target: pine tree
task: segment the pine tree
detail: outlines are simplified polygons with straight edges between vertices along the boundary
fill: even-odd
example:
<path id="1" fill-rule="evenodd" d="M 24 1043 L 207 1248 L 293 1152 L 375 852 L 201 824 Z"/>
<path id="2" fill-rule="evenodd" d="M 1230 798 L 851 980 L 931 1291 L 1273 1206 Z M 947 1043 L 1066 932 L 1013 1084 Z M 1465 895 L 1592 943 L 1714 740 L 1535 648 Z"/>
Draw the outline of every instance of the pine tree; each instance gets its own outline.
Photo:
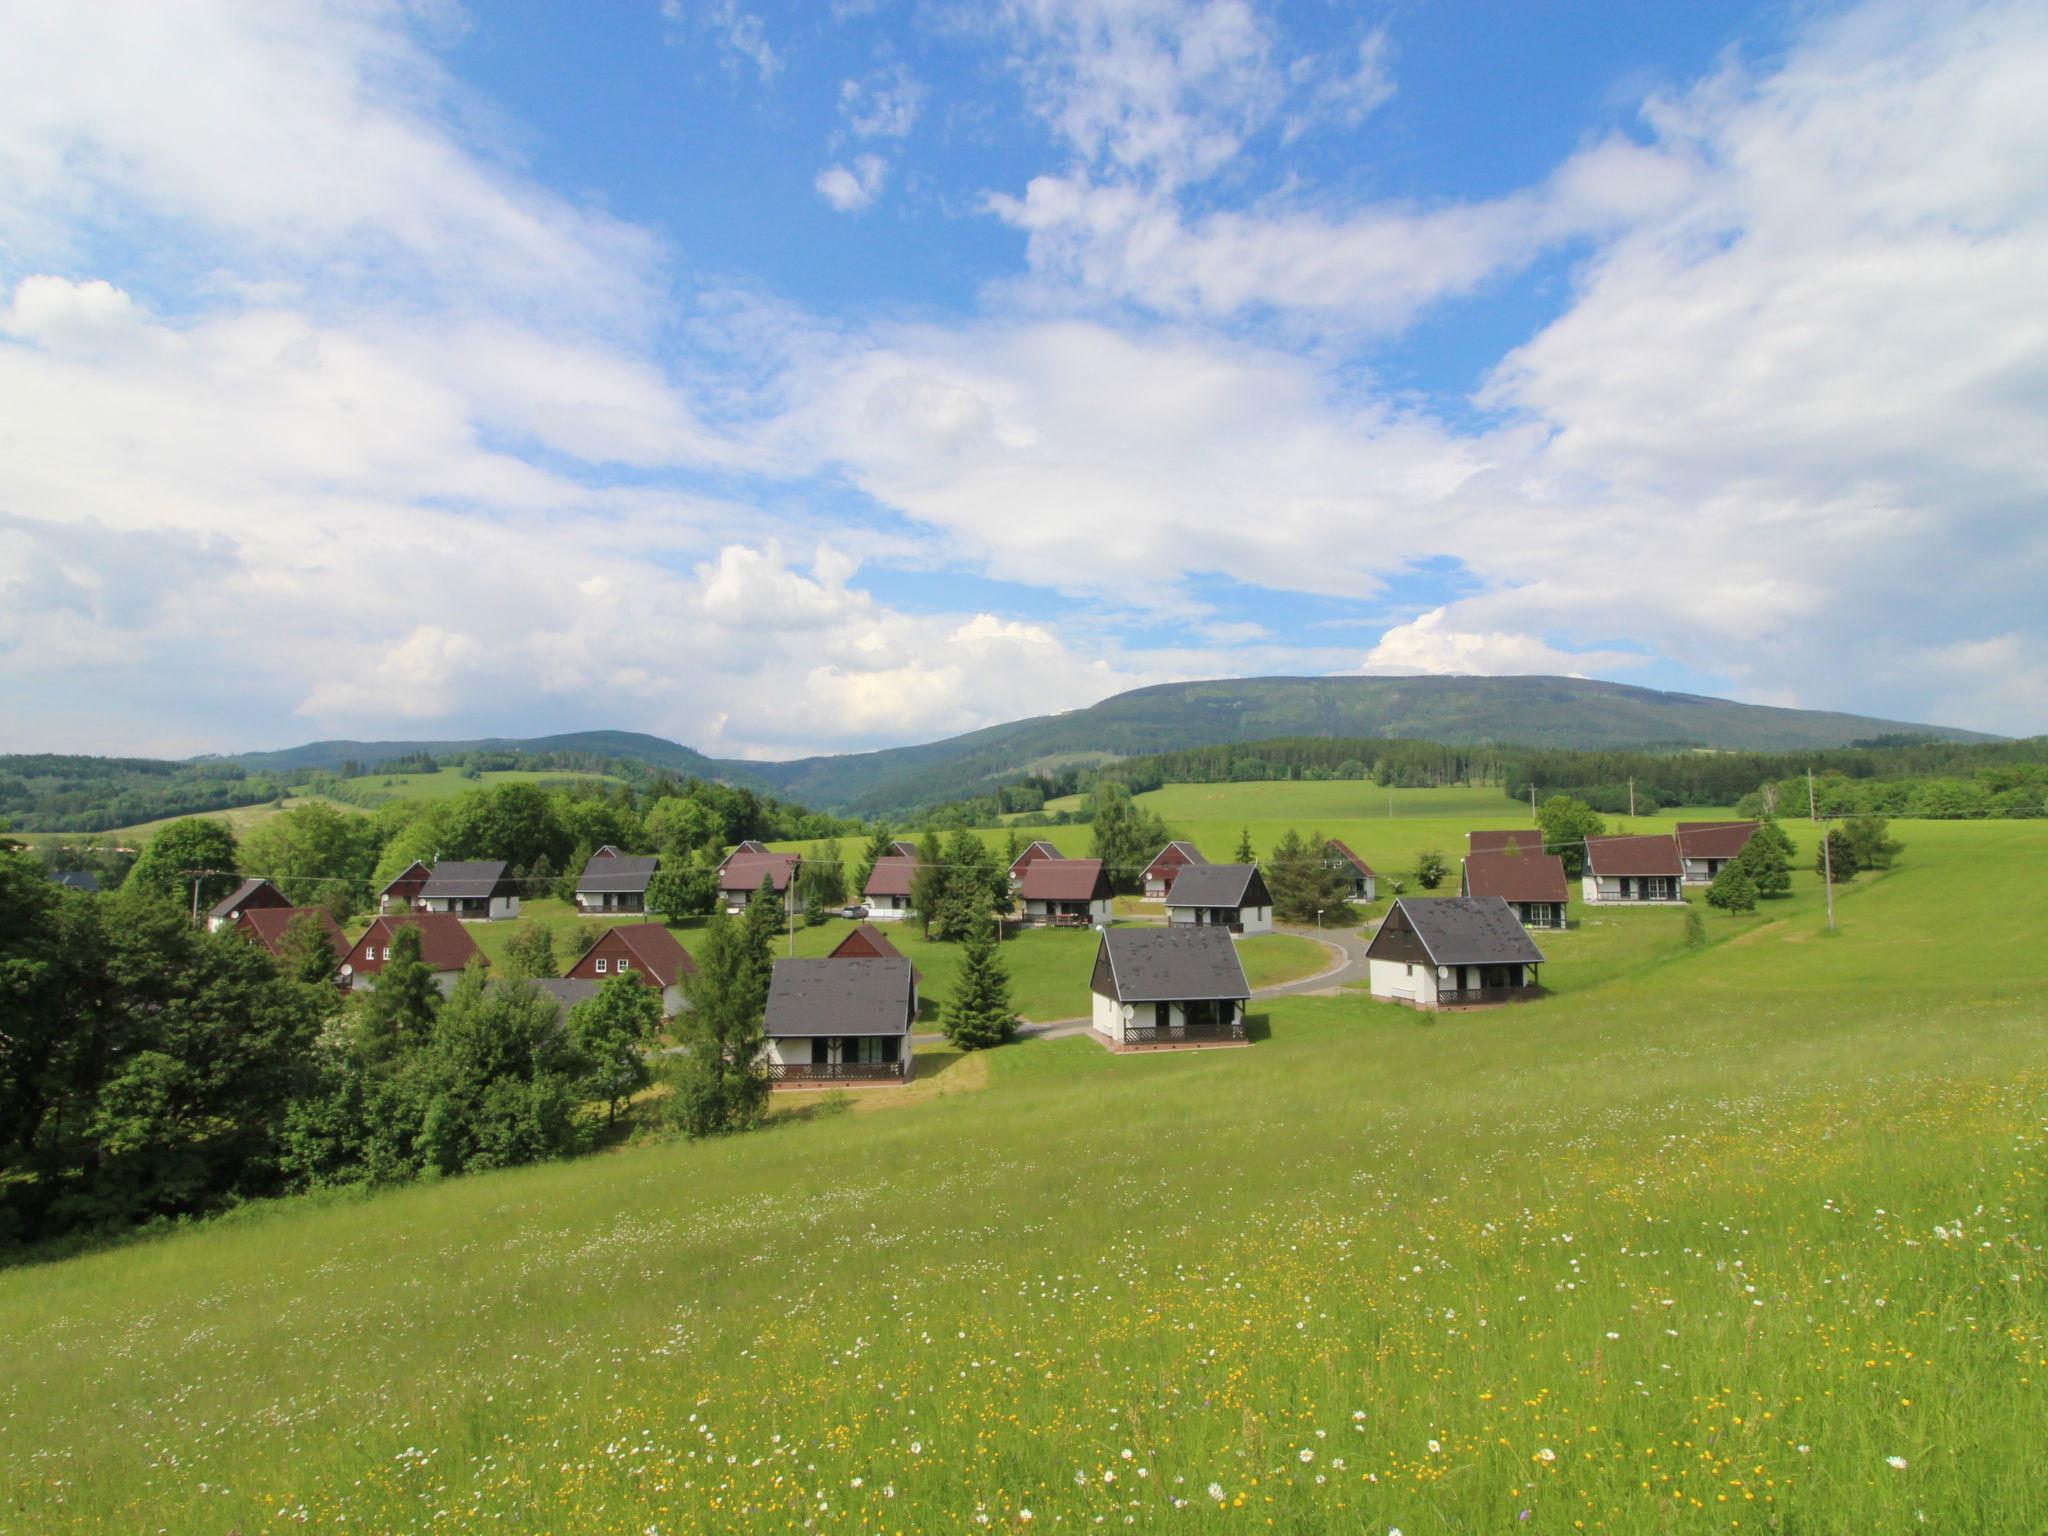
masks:
<path id="1" fill-rule="evenodd" d="M 886 822 L 877 822 L 852 875 L 851 889 L 857 899 L 864 893 L 876 862 L 880 859 L 891 855 L 893 839 L 890 828 Z"/>
<path id="2" fill-rule="evenodd" d="M 530 920 L 520 923 L 506 944 L 503 963 L 504 974 L 514 979 L 537 979 L 559 977 L 560 968 L 551 931 L 538 921 Z"/>
<path id="3" fill-rule="evenodd" d="M 1233 855 L 1233 862 L 1239 864 L 1252 864 L 1257 862 L 1253 848 L 1248 826 L 1241 831 L 1240 839 Z"/>
<path id="4" fill-rule="evenodd" d="M 967 936 L 956 981 L 942 1012 L 942 1027 L 949 1041 L 964 1050 L 977 1050 L 1014 1040 L 1019 1022 L 1010 1001 L 1008 972 L 994 937 L 994 918 L 985 914 L 976 921 Z"/>
<path id="5" fill-rule="evenodd" d="M 759 1122 L 771 1089 L 765 1066 L 766 1036 L 762 1028 L 772 953 L 750 923 L 714 913 L 696 948 L 697 970 L 685 984 L 690 1005 L 680 1034 L 684 1048 L 674 1072 L 675 1091 L 668 1113 L 691 1137 L 700 1137 L 742 1130 Z"/>
<path id="6" fill-rule="evenodd" d="M 325 986 L 333 983 L 340 958 L 325 926 L 315 915 L 305 914 L 291 920 L 281 937 L 279 960 L 285 974 L 300 982 Z"/>
<path id="7" fill-rule="evenodd" d="M 1726 863 L 1711 883 L 1706 894 L 1706 900 L 1709 905 L 1732 914 L 1755 911 L 1759 893 L 1757 883 L 1738 858 Z"/>
<path id="8" fill-rule="evenodd" d="M 947 895 L 949 880 L 942 840 L 936 832 L 927 832 L 919 851 L 919 862 L 913 873 L 911 892 L 911 905 L 919 918 L 923 935 L 929 939 L 935 918 Z"/>
<path id="9" fill-rule="evenodd" d="M 1830 875 L 1835 883 L 1842 883 L 1853 879 L 1861 867 L 1854 842 L 1845 829 L 1837 827 L 1828 829 L 1821 848 L 1816 850 L 1815 871 L 1825 877 Z"/>
<path id="10" fill-rule="evenodd" d="M 783 897 L 775 890 L 772 874 L 764 873 L 762 880 L 750 901 L 745 913 L 744 920 L 750 934 L 772 939 L 783 935 L 787 930 L 783 908 Z M 768 950 L 772 955 L 772 944 Z"/>

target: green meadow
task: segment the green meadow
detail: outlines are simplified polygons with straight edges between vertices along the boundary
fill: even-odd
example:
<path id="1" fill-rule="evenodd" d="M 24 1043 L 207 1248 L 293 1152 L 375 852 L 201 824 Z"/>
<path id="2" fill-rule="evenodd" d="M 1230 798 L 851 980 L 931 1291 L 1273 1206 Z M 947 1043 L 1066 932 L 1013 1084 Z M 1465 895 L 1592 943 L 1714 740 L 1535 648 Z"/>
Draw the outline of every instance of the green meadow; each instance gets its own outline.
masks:
<path id="1" fill-rule="evenodd" d="M 571 771 L 498 770 L 467 776 L 459 769 L 444 767 L 432 772 L 371 775 L 348 781 L 352 790 L 379 804 L 408 799 L 449 800 L 477 789 L 487 789 L 510 783 L 554 783 L 585 782 L 610 786 L 624 782 L 615 776 Z"/>
<path id="2" fill-rule="evenodd" d="M 283 1202 L 154 1240 L 0 1274 L 0 1532 L 717 1532 L 1215 1528 L 1291 1532 L 2039 1531 L 2048 1525 L 2048 947 L 2041 942 L 2044 823 L 1899 821 L 1900 865 L 1838 891 L 1839 932 L 1828 934 L 1805 825 L 1794 895 L 1749 918 L 1707 917 L 1708 945 L 1688 949 L 1675 912 L 1598 912 L 1545 945 L 1551 995 L 1529 1005 L 1427 1018 L 1349 991 L 1260 1004 L 1251 1049 L 1116 1057 L 1083 1038 L 1027 1042 L 971 1057 L 931 1052 L 916 1090 L 789 1096 L 769 1129 L 723 1142 L 643 1144 L 589 1159 L 360 1197 Z M 1382 844 L 1364 841 L 1369 818 L 1286 797 L 1357 786 L 1264 786 L 1264 828 L 1316 824 L 1391 865 L 1468 817 L 1395 816 Z M 1168 817 L 1226 856 L 1260 786 L 1194 786 Z"/>

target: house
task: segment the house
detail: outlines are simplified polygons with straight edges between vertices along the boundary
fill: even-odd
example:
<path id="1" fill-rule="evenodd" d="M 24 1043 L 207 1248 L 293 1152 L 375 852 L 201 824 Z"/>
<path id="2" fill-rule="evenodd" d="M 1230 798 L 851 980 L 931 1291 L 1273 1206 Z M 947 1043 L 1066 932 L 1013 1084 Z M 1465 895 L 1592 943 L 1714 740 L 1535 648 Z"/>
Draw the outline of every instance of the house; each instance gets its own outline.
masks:
<path id="1" fill-rule="evenodd" d="M 659 868 L 659 856 L 628 856 L 606 847 L 590 858 L 576 884 L 574 899 L 579 915 L 639 914 L 648 911 L 647 897 L 651 880 Z"/>
<path id="2" fill-rule="evenodd" d="M 1370 902 L 1376 900 L 1376 874 L 1368 864 L 1340 839 L 1327 839 L 1326 847 L 1338 862 L 1336 867 L 1348 870 L 1352 883 L 1351 901 Z"/>
<path id="3" fill-rule="evenodd" d="M 261 907 L 244 910 L 235 926 L 235 930 L 259 945 L 275 958 L 282 955 L 285 934 L 294 922 L 310 917 L 324 931 L 337 965 L 351 947 L 342 929 L 327 909 L 319 907 Z"/>
<path id="4" fill-rule="evenodd" d="M 1009 867 L 1009 879 L 1014 890 L 1021 885 L 1023 872 L 1032 865 L 1043 860 L 1060 860 L 1065 857 L 1051 842 L 1035 839 L 1020 852 Z"/>
<path id="5" fill-rule="evenodd" d="M 684 979 L 697 971 L 693 960 L 667 927 L 657 922 L 610 927 L 567 972 L 567 979 L 590 981 L 599 984 L 616 975 L 631 974 L 643 984 L 661 991 L 663 1017 L 674 1018 L 684 1009 Z"/>
<path id="6" fill-rule="evenodd" d="M 1250 986 L 1229 933 L 1215 926 L 1109 928 L 1102 931 L 1091 984 L 1093 1029 L 1118 1049 L 1244 1042 Z"/>
<path id="7" fill-rule="evenodd" d="M 1220 926 L 1240 935 L 1272 932 L 1272 900 L 1258 867 L 1250 864 L 1211 865 L 1206 863 L 1182 866 L 1177 872 L 1165 900 L 1169 925 Z"/>
<path id="8" fill-rule="evenodd" d="M 1398 897 L 1367 948 L 1369 984 L 1373 996 L 1424 1009 L 1471 1006 L 1523 1000 L 1540 993 L 1537 968 L 1545 959 L 1507 902 L 1500 897 L 1461 897 L 1431 899 Z"/>
<path id="9" fill-rule="evenodd" d="M 1516 851 L 1471 853 L 1463 861 L 1462 894 L 1470 898 L 1498 897 L 1506 901 L 1525 927 L 1561 929 L 1567 926 L 1568 882 L 1560 855 Z"/>
<path id="10" fill-rule="evenodd" d="M 1524 855 L 1546 853 L 1544 834 L 1540 828 L 1518 828 L 1514 829 L 1477 830 L 1468 832 L 1468 852 L 1476 854 L 1505 852 L 1517 846 Z"/>
<path id="11" fill-rule="evenodd" d="M 889 844 L 889 856 L 909 858 L 915 860 L 922 856 L 917 844 L 907 840 L 896 840 Z"/>
<path id="12" fill-rule="evenodd" d="M 399 929 L 414 927 L 420 933 L 421 957 L 444 994 L 450 993 L 466 967 L 473 959 L 489 964 L 459 918 L 449 913 L 414 913 L 378 917 L 349 951 L 337 971 L 342 987 L 352 990 L 373 990 L 378 976 L 391 958 L 390 948 Z"/>
<path id="13" fill-rule="evenodd" d="M 1676 841 L 1666 834 L 1591 838 L 1587 840 L 1582 888 L 1583 899 L 1590 904 L 1682 903 L 1683 870 Z"/>
<path id="14" fill-rule="evenodd" d="M 876 860 L 861 894 L 872 918 L 884 920 L 900 920 L 911 911 L 912 886 L 920 862 L 916 858 L 891 855 Z"/>
<path id="15" fill-rule="evenodd" d="M 797 855 L 771 853 L 756 844 L 733 852 L 720 866 L 717 877 L 718 891 L 729 914 L 745 911 L 766 875 L 777 895 L 791 913 L 801 912 L 804 906 L 801 889 L 791 889 L 802 860 Z"/>
<path id="16" fill-rule="evenodd" d="M 770 854 L 771 850 L 763 843 L 757 840 L 749 839 L 742 841 L 729 851 L 721 861 L 718 869 L 721 873 L 736 859 Z"/>
<path id="17" fill-rule="evenodd" d="M 56 885 L 66 890 L 96 895 L 101 889 L 100 879 L 94 872 L 83 870 L 51 871 L 49 877 Z"/>
<path id="18" fill-rule="evenodd" d="M 1089 926 L 1108 923 L 1112 912 L 1112 891 L 1101 859 L 1041 858 L 1024 868 L 1017 892 L 1023 903 L 1022 922 L 1028 925 Z"/>
<path id="19" fill-rule="evenodd" d="M 243 880 L 231 893 L 213 906 L 206 915 L 206 925 L 209 932 L 216 932 L 237 922 L 244 911 L 256 909 L 281 909 L 294 905 L 269 879 L 253 878 Z"/>
<path id="20" fill-rule="evenodd" d="M 497 921 L 517 918 L 519 911 L 518 883 L 510 877 L 506 861 L 443 861 L 436 864 L 415 899 L 416 911 L 451 914 L 465 921 Z"/>
<path id="21" fill-rule="evenodd" d="M 783 959 L 772 966 L 764 1021 L 768 1074 L 774 1083 L 786 1085 L 856 1082 L 909 1082 L 914 1071 L 910 1035 L 916 1008 L 910 961 L 897 957 Z"/>
<path id="22" fill-rule="evenodd" d="M 1147 866 L 1141 875 L 1143 895 L 1150 899 L 1161 899 L 1167 896 L 1179 871 L 1187 866 L 1207 864 L 1206 860 L 1191 842 L 1173 841 L 1166 844 Z"/>
<path id="23" fill-rule="evenodd" d="M 1676 839 L 1683 868 L 1683 881 L 1687 884 L 1709 884 L 1724 866 L 1741 852 L 1760 825 L 1754 821 L 1729 822 L 1678 822 L 1676 832 Z"/>
<path id="24" fill-rule="evenodd" d="M 883 933 L 871 923 L 862 922 L 850 931 L 829 954 L 827 958 L 901 958 L 901 954 Z M 913 1010 L 916 1006 L 918 990 L 924 980 L 913 963 L 911 973 Z"/>
<path id="25" fill-rule="evenodd" d="M 377 895 L 379 915 L 414 911 L 420 892 L 432 875 L 432 869 L 422 861 L 414 861 L 388 883 Z"/>

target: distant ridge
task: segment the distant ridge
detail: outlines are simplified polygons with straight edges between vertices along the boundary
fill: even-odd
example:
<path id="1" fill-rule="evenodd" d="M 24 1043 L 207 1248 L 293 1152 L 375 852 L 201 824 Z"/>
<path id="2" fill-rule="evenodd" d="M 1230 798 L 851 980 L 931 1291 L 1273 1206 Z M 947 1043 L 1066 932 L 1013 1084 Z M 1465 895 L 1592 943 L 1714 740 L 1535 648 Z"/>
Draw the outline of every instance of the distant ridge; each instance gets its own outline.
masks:
<path id="1" fill-rule="evenodd" d="M 352 760 L 368 765 L 421 753 L 438 756 L 471 752 L 584 753 L 642 762 L 683 775 L 745 784 L 760 790 L 770 786 L 746 764 L 717 761 L 689 747 L 651 734 L 614 730 L 595 730 L 531 738 L 493 737 L 462 740 L 326 740 L 273 751 L 217 755 L 219 759 L 274 776 L 335 770 Z"/>

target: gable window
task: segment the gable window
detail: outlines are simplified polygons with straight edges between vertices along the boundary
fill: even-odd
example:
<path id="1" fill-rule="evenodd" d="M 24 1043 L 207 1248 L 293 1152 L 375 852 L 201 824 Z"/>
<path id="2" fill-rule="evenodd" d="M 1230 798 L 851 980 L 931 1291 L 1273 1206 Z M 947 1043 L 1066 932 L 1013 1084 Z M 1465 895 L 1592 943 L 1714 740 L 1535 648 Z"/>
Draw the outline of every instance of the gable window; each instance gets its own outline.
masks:
<path id="1" fill-rule="evenodd" d="M 631 969 L 629 961 L 624 958 L 620 958 L 616 963 L 616 969 L 617 973 L 622 974 L 628 973 Z"/>
<path id="2" fill-rule="evenodd" d="M 605 958 L 600 958 L 595 961 L 595 972 L 600 975 L 608 973 L 608 962 Z"/>

